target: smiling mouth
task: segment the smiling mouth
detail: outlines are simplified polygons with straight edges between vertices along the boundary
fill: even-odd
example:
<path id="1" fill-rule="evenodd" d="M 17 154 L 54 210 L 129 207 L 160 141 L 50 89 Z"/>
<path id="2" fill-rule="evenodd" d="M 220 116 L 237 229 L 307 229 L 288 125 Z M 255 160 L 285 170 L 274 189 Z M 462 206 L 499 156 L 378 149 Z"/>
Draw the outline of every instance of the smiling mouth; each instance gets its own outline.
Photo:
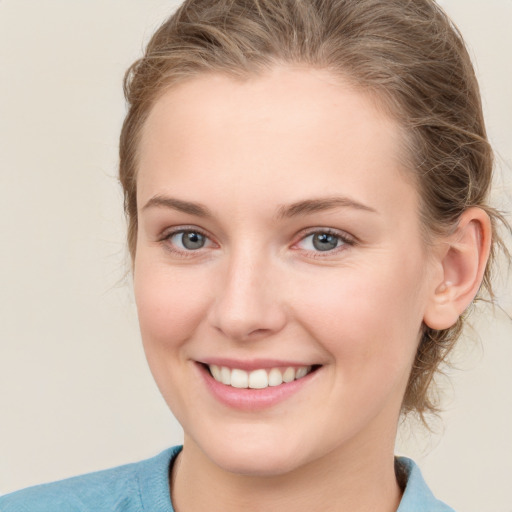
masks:
<path id="1" fill-rule="evenodd" d="M 246 371 L 242 369 L 232 368 L 212 364 L 210 365 L 204 365 L 214 380 L 227 386 L 242 389 L 264 389 L 270 387 L 275 387 L 301 379 L 318 369 L 320 365 L 292 367 L 279 367 L 264 369 L 256 369 L 252 371 Z"/>

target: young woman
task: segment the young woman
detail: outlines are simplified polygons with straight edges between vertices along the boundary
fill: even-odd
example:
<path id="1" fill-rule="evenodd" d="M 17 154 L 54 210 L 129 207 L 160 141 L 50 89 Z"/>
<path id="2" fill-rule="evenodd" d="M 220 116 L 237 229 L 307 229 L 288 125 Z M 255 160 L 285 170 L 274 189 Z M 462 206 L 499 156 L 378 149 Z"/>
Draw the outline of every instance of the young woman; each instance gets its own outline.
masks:
<path id="1" fill-rule="evenodd" d="M 462 39 L 433 1 L 301 0 L 188 0 L 154 35 L 143 56 L 127 73 L 125 89 L 129 107 L 120 140 L 120 172 L 129 224 L 128 243 L 133 263 L 133 279 L 143 343 L 154 379 L 185 432 L 184 444 L 147 461 L 23 491 L 0 499 L 1 511 L 134 510 L 192 512 L 210 510 L 293 510 L 404 512 L 452 510 L 431 494 L 412 460 L 393 457 L 399 416 L 413 412 L 423 416 L 437 408 L 429 392 L 433 376 L 461 333 L 464 313 L 479 294 L 491 292 L 490 270 L 497 242 L 496 224 L 500 217 L 487 203 L 492 171 L 492 152 L 486 138 L 477 83 Z"/>

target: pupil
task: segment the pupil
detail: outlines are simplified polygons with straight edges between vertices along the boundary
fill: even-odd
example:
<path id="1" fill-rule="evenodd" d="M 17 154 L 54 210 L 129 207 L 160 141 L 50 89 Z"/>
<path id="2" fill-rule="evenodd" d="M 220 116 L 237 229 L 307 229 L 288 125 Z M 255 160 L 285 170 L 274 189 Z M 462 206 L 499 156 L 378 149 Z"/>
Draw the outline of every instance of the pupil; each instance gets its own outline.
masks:
<path id="1" fill-rule="evenodd" d="M 326 233 L 319 234 L 315 234 L 312 240 L 314 248 L 320 251 L 326 251 L 331 250 L 337 247 L 338 243 L 338 239 L 336 236 Z"/>
<path id="2" fill-rule="evenodd" d="M 191 250 L 199 249 L 203 247 L 205 243 L 205 237 L 197 232 L 185 232 L 182 237 L 182 242 L 184 247 Z"/>

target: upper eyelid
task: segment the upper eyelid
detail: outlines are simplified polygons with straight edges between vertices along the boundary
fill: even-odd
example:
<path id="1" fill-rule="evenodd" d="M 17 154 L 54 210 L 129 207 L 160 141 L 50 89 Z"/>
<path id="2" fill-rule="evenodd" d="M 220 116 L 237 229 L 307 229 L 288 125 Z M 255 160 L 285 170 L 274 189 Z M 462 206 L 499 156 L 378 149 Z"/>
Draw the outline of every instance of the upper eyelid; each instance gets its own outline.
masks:
<path id="1" fill-rule="evenodd" d="M 200 257 L 205 255 L 205 250 L 214 249 L 217 244 L 208 233 L 204 230 L 195 226 L 175 226 L 163 230 L 156 240 L 164 249 L 176 257 L 188 259 L 189 258 Z M 197 249 L 183 249 L 171 241 L 171 238 L 181 233 L 185 233 L 188 232 L 195 232 L 206 238 L 209 243 L 208 245 Z"/>
<path id="2" fill-rule="evenodd" d="M 202 251 L 211 249 L 219 246 L 206 231 L 196 226 L 175 226 L 163 230 L 157 238 L 157 242 L 165 247 L 169 251 L 176 255 L 180 255 L 183 257 L 192 257 L 194 253 L 198 256 L 205 253 Z M 171 238 L 180 233 L 184 233 L 187 232 L 195 232 L 205 237 L 209 243 L 208 245 L 194 250 L 183 249 L 171 242 Z"/>
<path id="3" fill-rule="evenodd" d="M 320 259 L 318 260 L 324 259 L 328 261 L 329 258 L 337 257 L 349 249 L 359 244 L 359 240 L 355 237 L 344 231 L 331 228 L 311 228 L 301 235 L 291 246 L 290 248 L 295 251 L 300 252 L 309 258 Z M 310 236 L 318 233 L 327 233 L 339 237 L 341 244 L 331 250 L 321 251 L 320 250 L 304 249 L 297 246 Z"/>
<path id="4" fill-rule="evenodd" d="M 196 232 L 207 238 L 211 241 L 213 240 L 210 234 L 205 230 L 196 226 L 180 226 L 168 228 L 164 229 L 159 236 L 159 240 L 164 240 L 169 238 L 179 233 L 190 232 Z"/>

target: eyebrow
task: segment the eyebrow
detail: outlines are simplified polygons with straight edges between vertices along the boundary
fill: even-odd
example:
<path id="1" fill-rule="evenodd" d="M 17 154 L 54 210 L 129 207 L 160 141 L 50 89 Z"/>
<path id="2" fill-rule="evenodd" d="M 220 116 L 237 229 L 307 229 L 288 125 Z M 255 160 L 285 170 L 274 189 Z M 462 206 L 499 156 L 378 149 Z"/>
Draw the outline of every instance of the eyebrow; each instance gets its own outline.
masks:
<path id="1" fill-rule="evenodd" d="M 316 212 L 330 210 L 341 207 L 346 208 L 352 208 L 358 210 L 374 213 L 378 213 L 376 210 L 364 204 L 347 197 L 335 196 L 337 197 L 316 198 L 299 201 L 291 204 L 282 206 L 278 209 L 277 218 L 289 218 L 298 216 L 311 214 Z"/>
<path id="2" fill-rule="evenodd" d="M 197 203 L 160 195 L 154 196 L 144 205 L 143 210 L 153 207 L 163 207 L 173 209 L 185 213 L 201 217 L 212 217 L 210 210 L 202 204 Z"/>
<path id="3" fill-rule="evenodd" d="M 376 210 L 364 204 L 347 197 L 338 197 L 315 198 L 298 201 L 288 205 L 283 205 L 278 208 L 276 217 L 279 219 L 296 217 L 302 215 L 307 215 L 316 212 L 330 210 L 341 207 L 376 213 Z M 209 218 L 213 215 L 207 207 L 199 203 L 182 200 L 166 196 L 159 195 L 155 195 L 144 205 L 143 210 L 153 207 L 162 207 L 205 218 Z"/>

